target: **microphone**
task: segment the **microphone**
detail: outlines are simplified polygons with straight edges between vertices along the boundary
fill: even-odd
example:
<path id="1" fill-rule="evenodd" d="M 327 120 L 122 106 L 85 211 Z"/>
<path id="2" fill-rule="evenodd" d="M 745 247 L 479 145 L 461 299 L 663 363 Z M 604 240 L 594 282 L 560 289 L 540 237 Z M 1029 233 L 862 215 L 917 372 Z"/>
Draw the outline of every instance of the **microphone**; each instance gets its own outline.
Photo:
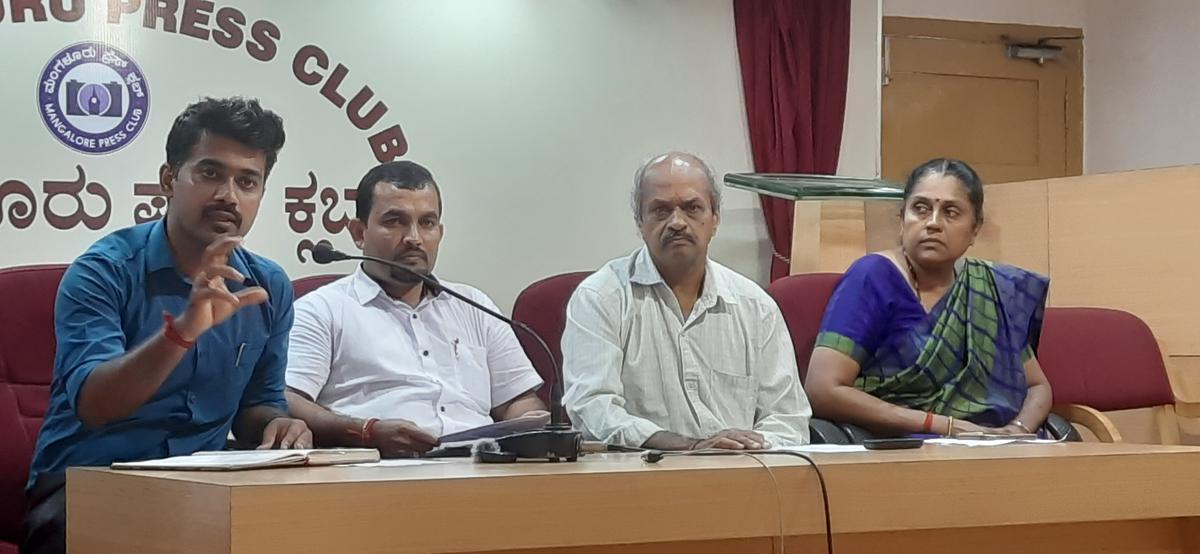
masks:
<path id="1" fill-rule="evenodd" d="M 349 259 L 348 255 L 335 249 L 328 240 L 320 240 L 314 247 L 311 252 L 312 256 L 314 262 L 322 265 Z"/>
<path id="2" fill-rule="evenodd" d="M 313 261 L 318 264 L 327 264 L 338 261 L 353 260 L 370 261 L 403 271 L 419 280 L 432 290 L 447 294 L 533 338 L 545 353 L 552 366 L 554 381 L 551 385 L 550 400 L 550 421 L 543 429 L 513 434 L 496 439 L 501 452 L 509 456 L 485 457 L 484 461 L 513 461 L 517 458 L 535 459 L 542 458 L 555 462 L 560 460 L 576 461 L 582 450 L 582 434 L 574 429 L 567 421 L 563 399 L 563 374 L 551 350 L 542 337 L 526 324 L 512 319 L 440 284 L 437 280 L 394 261 L 373 256 L 347 254 L 338 250 L 326 239 L 317 242 L 312 250 Z"/>

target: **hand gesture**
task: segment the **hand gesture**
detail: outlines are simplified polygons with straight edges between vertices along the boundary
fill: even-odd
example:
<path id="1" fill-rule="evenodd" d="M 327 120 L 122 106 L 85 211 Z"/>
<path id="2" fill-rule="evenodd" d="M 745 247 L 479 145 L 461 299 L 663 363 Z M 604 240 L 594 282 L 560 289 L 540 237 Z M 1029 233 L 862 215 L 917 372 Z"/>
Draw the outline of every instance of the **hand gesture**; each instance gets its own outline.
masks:
<path id="1" fill-rule="evenodd" d="M 264 303 L 268 298 L 266 290 L 259 286 L 249 287 L 235 294 L 230 292 L 224 280 L 243 282 L 245 277 L 228 264 L 229 255 L 241 242 L 241 237 L 222 237 L 208 246 L 203 255 L 200 270 L 192 276 L 193 286 L 185 312 L 177 318 L 175 328 L 182 338 L 191 342 L 209 329 L 225 321 L 240 308 Z"/>

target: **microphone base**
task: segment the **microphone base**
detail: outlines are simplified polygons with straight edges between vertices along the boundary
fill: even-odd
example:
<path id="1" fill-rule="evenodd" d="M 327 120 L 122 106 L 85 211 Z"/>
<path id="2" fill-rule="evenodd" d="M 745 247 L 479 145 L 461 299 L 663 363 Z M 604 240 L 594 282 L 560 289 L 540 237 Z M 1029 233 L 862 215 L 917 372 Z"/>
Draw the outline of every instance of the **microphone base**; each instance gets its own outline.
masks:
<path id="1" fill-rule="evenodd" d="M 520 460 L 544 460 L 550 462 L 576 462 L 582 453 L 582 434 L 569 427 L 564 429 L 547 427 L 542 429 L 513 434 L 497 439 L 497 443 L 502 453 L 506 455 L 482 460 L 494 463 L 502 463 Z"/>

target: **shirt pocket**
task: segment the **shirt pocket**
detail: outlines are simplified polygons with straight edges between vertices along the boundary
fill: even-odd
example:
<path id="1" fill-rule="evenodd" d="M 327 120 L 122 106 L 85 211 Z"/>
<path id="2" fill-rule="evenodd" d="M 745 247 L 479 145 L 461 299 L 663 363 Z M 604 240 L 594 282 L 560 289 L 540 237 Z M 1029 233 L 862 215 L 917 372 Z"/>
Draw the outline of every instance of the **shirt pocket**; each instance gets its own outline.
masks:
<path id="1" fill-rule="evenodd" d="M 247 386 L 251 384 L 255 370 L 265 349 L 265 342 L 240 342 L 234 344 L 229 360 L 229 366 L 232 370 L 224 380 L 229 388 L 229 393 L 240 400 Z"/>
<path id="2" fill-rule="evenodd" d="M 483 347 L 460 344 L 452 348 L 455 367 L 455 374 L 458 380 L 460 390 L 465 394 L 468 405 L 484 414 L 489 414 L 492 408 L 492 391 L 491 376 L 487 362 L 487 350 Z"/>
<path id="3" fill-rule="evenodd" d="M 710 397 L 707 402 L 722 427 L 749 430 L 753 428 L 757 399 L 757 380 L 751 375 L 739 375 L 712 369 L 709 373 Z"/>
<path id="4" fill-rule="evenodd" d="M 239 375 L 244 375 L 248 379 L 252 374 L 265 349 L 265 342 L 244 342 L 238 344 L 235 348 L 233 354 L 233 364 L 237 369 Z"/>
<path id="5" fill-rule="evenodd" d="M 209 422 L 222 420 L 231 416 L 237 411 L 252 377 L 256 365 L 265 347 L 265 343 L 247 343 L 237 342 L 217 352 L 201 357 L 198 363 L 207 367 L 198 367 L 187 400 L 193 414 L 193 422 Z"/>

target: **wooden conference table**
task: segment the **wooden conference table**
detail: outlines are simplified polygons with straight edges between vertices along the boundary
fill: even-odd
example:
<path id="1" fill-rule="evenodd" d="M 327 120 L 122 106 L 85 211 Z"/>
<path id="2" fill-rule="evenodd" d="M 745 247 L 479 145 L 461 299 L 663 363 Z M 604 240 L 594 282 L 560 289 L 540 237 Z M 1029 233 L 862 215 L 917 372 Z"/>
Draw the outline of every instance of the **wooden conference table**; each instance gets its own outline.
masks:
<path id="1" fill-rule="evenodd" d="M 780 508 L 771 476 L 756 461 L 742 457 L 670 457 L 653 466 L 632 454 L 589 455 L 578 463 L 487 465 L 458 461 L 422 466 L 293 468 L 226 473 L 125 471 L 85 468 L 68 471 L 68 542 L 71 553 L 342 553 L 476 552 L 491 551 L 597 553 L 769 553 L 775 546 Z M 827 481 L 837 552 L 1003 553 L 1026 552 L 1200 552 L 1200 448 L 1088 443 L 983 447 L 926 446 L 919 450 L 814 455 Z M 817 477 L 802 459 L 770 455 L 764 458 L 779 485 L 787 552 L 824 552 L 824 522 Z"/>

